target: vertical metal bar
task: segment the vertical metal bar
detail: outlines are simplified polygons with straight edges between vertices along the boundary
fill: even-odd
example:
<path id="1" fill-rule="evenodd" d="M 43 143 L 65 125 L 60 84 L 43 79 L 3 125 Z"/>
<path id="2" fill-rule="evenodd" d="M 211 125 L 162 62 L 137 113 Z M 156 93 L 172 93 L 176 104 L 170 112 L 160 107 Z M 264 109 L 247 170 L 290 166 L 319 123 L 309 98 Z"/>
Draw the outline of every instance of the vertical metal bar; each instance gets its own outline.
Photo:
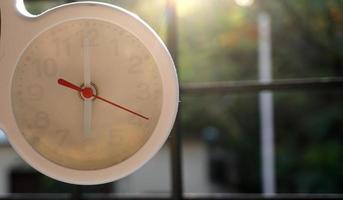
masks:
<path id="1" fill-rule="evenodd" d="M 172 199 L 179 200 L 183 198 L 183 192 L 182 169 L 182 153 L 180 125 L 180 119 L 178 116 L 173 127 L 172 136 L 170 139 L 170 147 L 172 170 L 171 172 L 172 176 Z M 178 42 L 177 33 L 177 17 L 176 8 L 177 0 L 167 0 L 166 8 L 167 26 L 167 45 L 175 64 L 177 71 L 178 69 L 178 64 L 177 47 L 178 49 L 177 40 Z"/>
<path id="2" fill-rule="evenodd" d="M 275 195 L 275 178 L 274 171 L 275 167 L 274 160 L 274 131 L 273 108 L 273 95 L 271 91 L 262 91 L 259 96 L 260 114 L 260 119 L 261 149 L 261 168 L 262 176 L 263 194 L 266 196 Z M 261 83 L 271 83 L 272 79 L 272 67 L 271 46 L 271 42 L 270 17 L 266 12 L 261 12 L 258 16 L 259 44 L 259 79 Z"/>
<path id="3" fill-rule="evenodd" d="M 72 191 L 70 196 L 70 200 L 80 200 L 81 198 L 82 193 L 81 188 L 81 186 L 79 185 L 73 185 L 73 191 Z"/>

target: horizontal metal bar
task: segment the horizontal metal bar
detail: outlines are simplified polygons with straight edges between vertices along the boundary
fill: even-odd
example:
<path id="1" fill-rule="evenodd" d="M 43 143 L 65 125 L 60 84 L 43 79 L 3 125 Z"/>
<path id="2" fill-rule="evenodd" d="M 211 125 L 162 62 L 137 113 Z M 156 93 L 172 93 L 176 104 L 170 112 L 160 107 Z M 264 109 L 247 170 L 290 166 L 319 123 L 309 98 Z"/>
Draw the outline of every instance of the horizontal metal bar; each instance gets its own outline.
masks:
<path id="1" fill-rule="evenodd" d="M 72 198 L 72 194 L 60 193 L 61 194 L 55 193 L 34 193 L 26 194 L 16 193 L 12 193 L 14 194 L 9 194 L 0 196 L 0 200 L 34 200 L 32 199 L 39 200 L 69 200 Z"/>
<path id="2" fill-rule="evenodd" d="M 237 199 L 242 200 L 249 200 L 254 199 L 261 200 L 265 199 L 272 200 L 287 199 L 291 200 L 300 199 L 343 199 L 343 194 L 277 194 L 270 196 L 265 196 L 261 194 L 210 194 L 206 195 L 190 194 L 186 194 L 183 199 L 186 200 L 233 200 Z M 170 196 L 162 195 L 146 195 L 142 194 L 138 195 L 128 195 L 106 194 L 82 194 L 79 198 L 79 200 L 170 200 L 174 199 Z M 7 196 L 0 196 L 0 200 L 25 200 L 38 199 L 53 200 L 58 199 L 62 200 L 69 199 L 73 199 L 72 194 L 12 194 Z"/>
<path id="3" fill-rule="evenodd" d="M 220 194 L 200 195 L 195 194 L 191 195 L 186 195 L 186 196 L 185 200 L 211 200 L 215 199 L 220 200 L 233 200 L 237 199 L 242 200 L 248 200 L 255 199 L 259 200 L 268 199 L 272 200 L 277 199 L 283 199 L 287 200 L 287 199 L 291 200 L 300 199 L 341 199 L 343 198 L 343 194 L 299 194 L 295 193 L 291 194 L 279 194 L 269 195 L 257 194 L 237 193 L 231 194 L 223 193 L 225 194 Z"/>
<path id="4" fill-rule="evenodd" d="M 156 195 L 152 194 L 126 195 L 122 195 L 114 193 L 96 193 L 92 194 L 88 193 L 83 193 L 76 196 L 72 193 L 63 193 L 59 194 L 55 193 L 48 194 L 50 193 L 34 193 L 26 194 L 16 193 L 12 193 L 14 194 L 3 195 L 5 196 L 0 196 L 0 200 L 116 200 L 120 199 L 127 200 L 143 200 L 147 199 L 152 200 L 172 200 L 172 196 L 169 195 L 157 194 Z"/>
<path id="5" fill-rule="evenodd" d="M 256 81 L 249 81 L 227 82 L 218 82 L 196 83 L 187 83 L 182 85 L 181 90 L 182 94 L 193 93 L 226 93 L 233 92 L 231 93 L 244 92 L 258 92 L 266 90 L 274 91 L 293 90 L 302 90 L 313 89 L 317 90 L 328 89 L 343 89 L 343 77 L 334 77 L 332 78 L 319 78 L 297 79 L 287 79 L 275 80 L 269 83 L 264 83 Z"/>

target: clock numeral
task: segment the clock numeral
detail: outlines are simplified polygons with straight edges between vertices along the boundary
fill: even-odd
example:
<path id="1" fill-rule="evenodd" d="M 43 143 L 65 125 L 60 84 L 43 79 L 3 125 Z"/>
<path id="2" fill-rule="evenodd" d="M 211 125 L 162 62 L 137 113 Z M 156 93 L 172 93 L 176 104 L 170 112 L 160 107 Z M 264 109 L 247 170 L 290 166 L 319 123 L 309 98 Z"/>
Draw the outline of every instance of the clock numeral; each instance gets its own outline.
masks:
<path id="1" fill-rule="evenodd" d="M 147 122 L 143 121 L 144 119 L 134 116 L 130 116 L 128 120 L 129 124 L 136 126 L 143 127 L 146 123 Z M 140 112 L 139 110 L 138 112 Z"/>
<path id="2" fill-rule="evenodd" d="M 41 99 L 44 95 L 44 91 L 43 87 L 37 84 L 32 84 L 34 85 L 29 85 L 26 91 L 27 91 L 28 97 L 31 101 L 32 100 L 36 101 Z"/>
<path id="3" fill-rule="evenodd" d="M 89 46 L 91 47 L 95 47 L 99 45 L 99 33 L 97 29 L 93 28 L 86 28 L 77 32 L 77 35 L 80 36 L 81 40 L 81 45 L 83 48 L 84 44 L 83 40 L 86 38 L 89 40 Z"/>
<path id="4" fill-rule="evenodd" d="M 111 40 L 110 39 L 109 45 L 111 45 L 112 50 L 113 54 L 111 55 L 118 56 L 119 54 L 119 47 L 118 40 L 119 39 L 115 38 Z"/>
<path id="5" fill-rule="evenodd" d="M 56 136 L 61 139 L 58 140 L 58 144 L 61 145 L 65 143 L 67 137 L 70 133 L 71 132 L 67 129 L 60 129 L 56 130 Z"/>
<path id="6" fill-rule="evenodd" d="M 134 36 L 129 33 L 125 32 L 122 36 L 123 40 L 124 41 L 132 47 L 134 47 L 132 46 L 138 47 L 137 44 L 138 46 L 137 40 Z"/>
<path id="7" fill-rule="evenodd" d="M 143 61 L 142 58 L 141 58 L 137 56 L 132 56 L 134 57 L 131 57 L 129 61 L 128 72 L 134 74 L 143 72 L 142 61 Z"/>
<path id="8" fill-rule="evenodd" d="M 109 140 L 108 140 L 110 145 L 116 145 L 116 146 L 121 144 L 123 141 L 123 139 L 122 134 L 123 130 L 117 129 L 111 129 L 109 132 L 110 136 Z"/>
<path id="9" fill-rule="evenodd" d="M 144 83 L 141 83 L 137 85 L 137 90 L 138 90 L 137 94 L 137 98 L 141 100 L 145 100 L 150 98 L 151 96 L 150 89 L 149 85 Z"/>
<path id="10" fill-rule="evenodd" d="M 36 136 L 33 136 L 29 138 L 29 143 L 33 146 L 37 146 L 40 142 L 41 138 L 40 140 L 40 137 Z"/>
<path id="11" fill-rule="evenodd" d="M 88 29 L 86 32 L 85 30 L 86 37 L 88 37 L 91 42 L 93 41 L 93 43 L 90 44 L 94 44 L 95 42 L 99 37 L 99 33 L 97 29 L 93 28 L 91 28 L 92 29 Z"/>
<path id="12" fill-rule="evenodd" d="M 36 113 L 34 122 L 34 126 L 38 128 L 46 128 L 48 127 L 50 122 L 48 114 L 44 112 L 40 112 Z"/>
<path id="13" fill-rule="evenodd" d="M 60 39 L 62 38 L 57 38 L 53 40 L 54 45 L 56 54 L 57 56 L 61 56 L 63 55 L 69 57 L 71 56 L 71 40 L 70 38 L 66 38 Z"/>
<path id="14" fill-rule="evenodd" d="M 36 66 L 36 71 L 37 77 L 41 78 L 42 77 L 56 77 L 57 75 L 58 70 L 57 67 L 56 60 L 51 58 L 49 58 L 42 61 L 42 62 L 38 60 L 33 61 Z"/>
<path id="15" fill-rule="evenodd" d="M 52 77 L 57 75 L 57 67 L 56 60 L 49 58 L 45 60 L 44 60 L 42 68 L 42 74 L 46 75 L 44 76 Z"/>

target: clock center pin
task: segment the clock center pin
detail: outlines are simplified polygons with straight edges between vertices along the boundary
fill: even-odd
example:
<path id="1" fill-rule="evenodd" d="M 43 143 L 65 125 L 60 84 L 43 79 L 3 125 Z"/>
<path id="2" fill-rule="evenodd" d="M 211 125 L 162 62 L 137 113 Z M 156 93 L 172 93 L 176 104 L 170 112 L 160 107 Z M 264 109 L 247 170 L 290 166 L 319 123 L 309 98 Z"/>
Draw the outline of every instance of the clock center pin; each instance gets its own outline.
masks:
<path id="1" fill-rule="evenodd" d="M 97 95 L 96 89 L 92 84 L 89 88 L 89 85 L 88 87 L 84 86 L 81 87 L 82 89 L 80 93 L 80 96 L 83 98 L 81 99 L 87 100 L 91 99 L 92 100 L 94 99 L 94 95 Z"/>

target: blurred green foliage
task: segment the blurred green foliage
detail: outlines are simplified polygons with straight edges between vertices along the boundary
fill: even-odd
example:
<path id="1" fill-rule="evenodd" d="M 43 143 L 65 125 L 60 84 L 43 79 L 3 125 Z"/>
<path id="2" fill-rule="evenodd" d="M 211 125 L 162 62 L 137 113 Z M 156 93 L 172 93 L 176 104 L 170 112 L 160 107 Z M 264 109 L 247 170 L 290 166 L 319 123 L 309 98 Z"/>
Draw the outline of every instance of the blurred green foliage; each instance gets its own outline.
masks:
<path id="1" fill-rule="evenodd" d="M 196 82 L 257 80 L 257 49 L 258 39 L 256 21 L 259 12 L 264 11 L 270 14 L 272 21 L 273 58 L 273 75 L 275 79 L 338 76 L 343 77 L 343 0 L 256 0 L 252 7 L 239 7 L 231 0 L 178 0 L 178 15 L 179 74 L 181 83 Z M 302 91 L 296 92 L 274 92 L 275 120 L 277 191 L 283 193 L 343 193 L 343 175 L 343 91 Z M 257 94 L 194 95 L 184 94 L 181 98 L 181 129 L 184 138 L 201 139 L 205 128 L 216 127 L 221 135 L 218 145 L 231 155 L 235 154 L 235 166 L 237 170 L 238 182 L 225 184 L 223 192 L 261 192 L 260 167 L 259 115 Z M 145 20 L 165 39 L 166 31 L 165 0 L 109 0 L 105 1 L 121 6 L 137 14 Z M 46 1 L 46 5 L 31 0 L 27 7 L 36 14 L 45 9 L 62 3 L 62 1 Z"/>

